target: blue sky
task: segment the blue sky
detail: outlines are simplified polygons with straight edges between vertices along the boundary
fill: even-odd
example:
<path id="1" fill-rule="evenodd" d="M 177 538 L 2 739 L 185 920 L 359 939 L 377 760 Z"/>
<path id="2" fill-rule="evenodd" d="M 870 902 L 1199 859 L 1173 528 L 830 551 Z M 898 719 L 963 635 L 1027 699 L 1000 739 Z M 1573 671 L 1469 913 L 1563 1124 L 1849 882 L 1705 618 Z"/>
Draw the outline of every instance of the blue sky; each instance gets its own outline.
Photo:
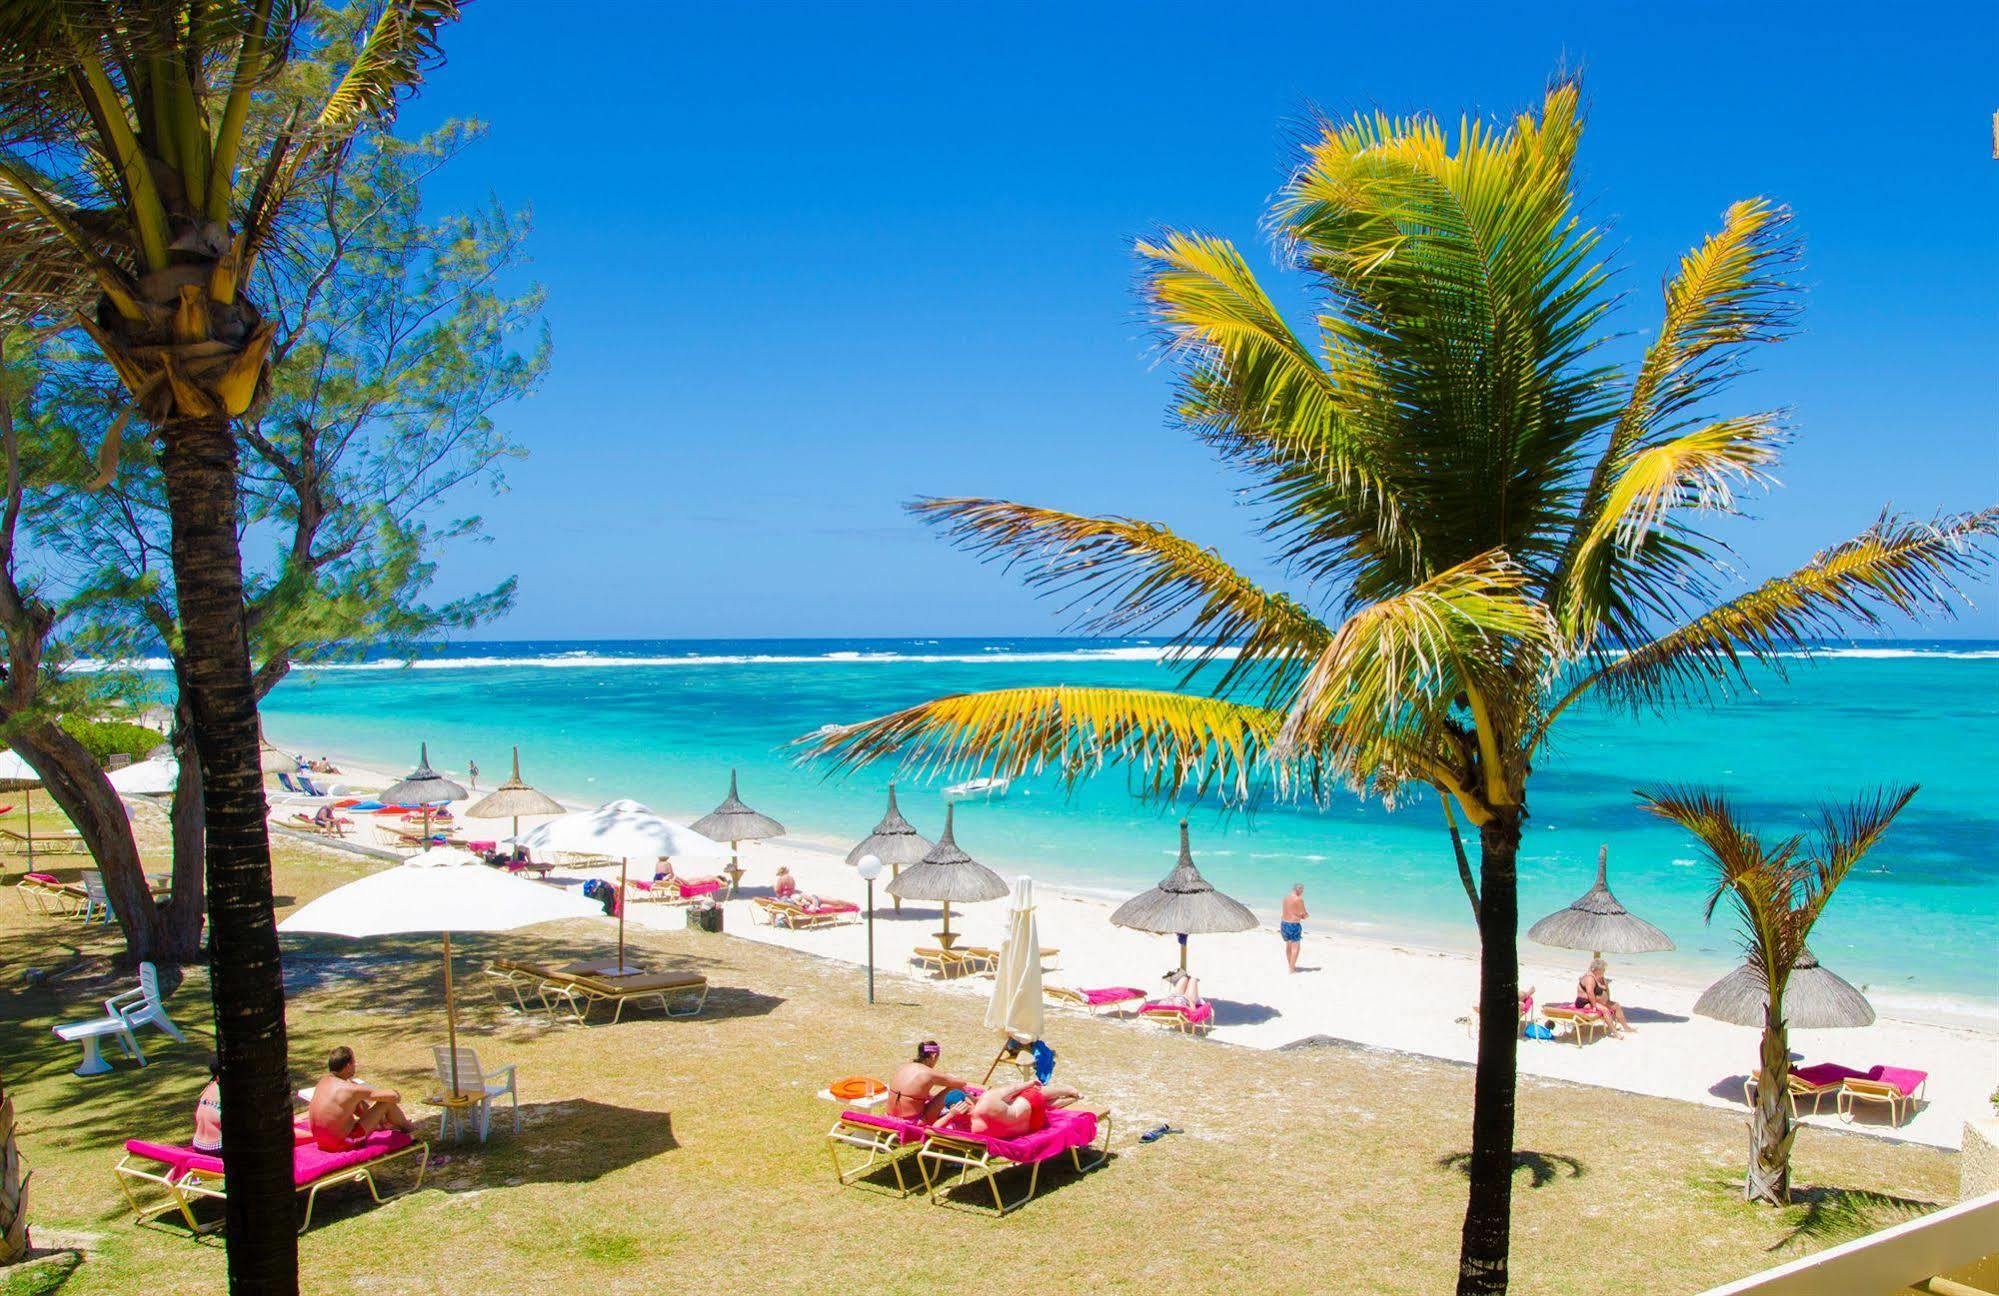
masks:
<path id="1" fill-rule="evenodd" d="M 434 185 L 440 207 L 497 197 L 535 210 L 534 276 L 547 286 L 556 362 L 542 393 L 501 415 L 532 454 L 487 513 L 492 542 L 455 551 L 441 583 L 452 591 L 519 574 L 519 607 L 489 638 L 1057 633 L 1051 609 L 903 519 L 898 504 L 916 494 L 988 494 L 1163 520 L 1264 574 L 1250 524 L 1205 451 L 1166 423 L 1169 379 L 1134 312 L 1130 239 L 1164 225 L 1226 233 L 1268 264 L 1256 219 L 1283 174 L 1287 133 L 1310 108 L 1509 112 L 1533 103 L 1554 68 L 1581 67 L 1591 107 L 1580 184 L 1620 252 L 1629 329 L 1652 326 L 1659 280 L 1734 198 L 1763 194 L 1793 205 L 1807 241 L 1805 329 L 1738 388 L 1741 408 L 1789 407 L 1799 434 L 1755 525 L 1730 529 L 1746 573 L 1765 576 L 1862 527 L 1884 502 L 1915 511 L 1970 508 L 1999 498 L 1995 372 L 1999 241 L 1989 129 L 1999 37 L 1982 7 L 1932 8 L 1920 24 L 1888 6 L 1172 6 L 555 5 L 483 0 L 446 36 L 449 61 L 403 118 L 413 130 L 454 114 L 485 118 L 492 132 Z M 1999 636 L 1989 582 L 1978 611 L 1944 632 Z"/>

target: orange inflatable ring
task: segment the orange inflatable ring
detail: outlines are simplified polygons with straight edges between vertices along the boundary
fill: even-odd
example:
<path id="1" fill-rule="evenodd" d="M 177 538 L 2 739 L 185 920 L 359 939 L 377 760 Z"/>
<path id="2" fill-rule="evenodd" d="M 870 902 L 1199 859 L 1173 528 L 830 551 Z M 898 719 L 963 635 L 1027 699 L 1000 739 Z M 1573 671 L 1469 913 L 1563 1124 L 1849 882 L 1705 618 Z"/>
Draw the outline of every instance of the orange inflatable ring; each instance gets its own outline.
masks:
<path id="1" fill-rule="evenodd" d="M 885 1091 L 887 1087 L 883 1082 L 872 1078 L 860 1076 L 851 1076 L 840 1079 L 829 1086 L 829 1092 L 836 1098 L 846 1101 L 852 1101 L 872 1097 Z"/>

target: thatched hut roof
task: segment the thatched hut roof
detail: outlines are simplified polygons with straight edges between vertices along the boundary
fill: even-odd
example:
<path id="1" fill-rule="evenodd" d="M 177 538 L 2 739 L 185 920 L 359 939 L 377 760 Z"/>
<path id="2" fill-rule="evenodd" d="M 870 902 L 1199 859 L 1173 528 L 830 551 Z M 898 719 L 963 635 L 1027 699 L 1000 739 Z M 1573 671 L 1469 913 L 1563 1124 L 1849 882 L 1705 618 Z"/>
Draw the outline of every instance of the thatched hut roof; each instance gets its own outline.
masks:
<path id="1" fill-rule="evenodd" d="M 1218 891 L 1202 876 L 1192 861 L 1187 821 L 1180 821 L 1180 854 L 1175 866 L 1158 886 L 1125 902 L 1110 916 L 1112 924 L 1158 934 L 1202 934 L 1250 930 L 1259 925 L 1255 916 L 1245 905 Z"/>
<path id="2" fill-rule="evenodd" d="M 566 807 L 528 785 L 521 778 L 517 746 L 513 751 L 511 777 L 497 789 L 466 810 L 468 817 L 497 819 L 566 813 Z"/>
<path id="3" fill-rule="evenodd" d="M 1674 942 L 1662 930 L 1628 912 L 1607 886 L 1607 845 L 1600 847 L 1596 883 L 1581 897 L 1535 923 L 1527 933 L 1531 940 L 1553 947 L 1606 953 L 1629 954 L 1673 950 Z"/>
<path id="4" fill-rule="evenodd" d="M 783 835 L 786 830 L 781 823 L 748 807 L 739 799 L 736 772 L 732 768 L 728 794 L 717 808 L 691 825 L 694 830 L 715 841 L 732 843 L 767 839 Z"/>
<path id="5" fill-rule="evenodd" d="M 888 893 L 896 898 L 957 903 L 965 903 L 998 899 L 1008 894 L 1009 888 L 998 874 L 969 857 L 954 841 L 954 807 L 947 807 L 946 823 L 941 839 L 919 862 L 907 868 L 887 885 Z"/>
<path id="6" fill-rule="evenodd" d="M 1822 967 L 1808 948 L 1796 963 L 1786 984 L 1784 999 L 1786 1023 L 1792 1029 L 1862 1027 L 1875 1022 L 1874 1010 L 1863 994 L 1844 979 Z M 1764 1026 L 1768 990 L 1760 970 L 1746 962 L 1705 990 L 1694 1006 L 1695 1014 L 1735 1024 L 1758 1027 Z"/>
<path id="7" fill-rule="evenodd" d="M 420 759 L 418 767 L 402 780 L 377 794 L 379 800 L 386 804 L 397 805 L 420 805 L 460 799 L 468 795 L 466 789 L 436 773 L 427 764 L 427 743 L 420 746 Z"/>
<path id="8" fill-rule="evenodd" d="M 888 788 L 888 804 L 886 813 L 869 836 L 856 845 L 845 858 L 848 865 L 857 865 L 861 858 L 871 854 L 880 859 L 883 865 L 897 871 L 917 864 L 934 849 L 935 843 L 924 837 L 900 813 L 893 783 Z"/>

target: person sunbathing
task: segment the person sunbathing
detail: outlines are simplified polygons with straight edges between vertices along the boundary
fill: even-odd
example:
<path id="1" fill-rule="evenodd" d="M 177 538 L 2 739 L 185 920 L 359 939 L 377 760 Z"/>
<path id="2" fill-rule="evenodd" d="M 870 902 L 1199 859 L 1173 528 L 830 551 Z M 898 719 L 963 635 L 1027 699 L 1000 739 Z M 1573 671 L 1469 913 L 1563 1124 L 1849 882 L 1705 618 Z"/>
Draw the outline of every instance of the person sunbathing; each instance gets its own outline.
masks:
<path id="1" fill-rule="evenodd" d="M 918 1044 L 913 1060 L 901 1065 L 890 1080 L 884 1114 L 894 1118 L 934 1123 L 946 1108 L 946 1093 L 967 1088 L 967 1081 L 943 1072 L 936 1067 L 942 1051 L 935 1039 L 925 1039 Z"/>
<path id="2" fill-rule="evenodd" d="M 1594 1010 L 1606 1025 L 1612 1037 L 1636 1032 L 1629 1024 L 1622 1006 L 1610 998 L 1606 964 L 1602 958 L 1594 958 L 1583 977 L 1579 978 L 1574 1006 L 1577 1010 Z"/>
<path id="3" fill-rule="evenodd" d="M 1190 1011 L 1198 1009 L 1205 1002 L 1199 995 L 1199 981 L 1183 969 L 1171 969 L 1163 978 L 1170 990 L 1154 1003 L 1160 1006 L 1185 1008 Z"/>
<path id="4" fill-rule="evenodd" d="M 329 1054 L 326 1074 L 319 1079 L 308 1105 L 308 1122 L 316 1145 L 324 1152 L 347 1151 L 376 1131 L 388 1127 L 414 1136 L 414 1127 L 400 1107 L 400 1095 L 395 1091 L 371 1087 L 355 1080 L 356 1060 L 353 1049 L 340 1045 Z"/>
<path id="5" fill-rule="evenodd" d="M 976 1099 L 968 1099 L 953 1108 L 953 1112 L 968 1113 L 971 1132 L 996 1138 L 1010 1139 L 1037 1132 L 1047 1127 L 1049 1109 L 1069 1106 L 1082 1096 L 1073 1087 L 1028 1081 L 987 1090 Z"/>
<path id="6" fill-rule="evenodd" d="M 222 1149 L 221 1106 L 219 1083 L 221 1069 L 218 1055 L 211 1053 L 208 1060 L 209 1080 L 199 1095 L 194 1116 L 194 1134 L 190 1144 L 196 1152 L 219 1154 Z"/>
<path id="7" fill-rule="evenodd" d="M 787 866 L 780 865 L 777 871 L 774 886 L 774 897 L 781 900 L 793 898 L 797 893 L 797 883 Z"/>

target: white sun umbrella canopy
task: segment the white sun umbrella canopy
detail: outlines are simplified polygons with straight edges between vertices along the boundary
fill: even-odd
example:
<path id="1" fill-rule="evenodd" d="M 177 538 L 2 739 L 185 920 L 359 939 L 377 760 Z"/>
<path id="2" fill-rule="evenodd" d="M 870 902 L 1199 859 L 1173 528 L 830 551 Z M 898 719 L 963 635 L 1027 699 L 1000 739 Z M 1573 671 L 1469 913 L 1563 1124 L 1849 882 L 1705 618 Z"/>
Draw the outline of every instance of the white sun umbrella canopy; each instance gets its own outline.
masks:
<path id="1" fill-rule="evenodd" d="M 21 789 L 26 823 L 27 846 L 26 850 L 28 871 L 34 871 L 34 834 L 32 814 L 33 804 L 33 788 L 42 784 L 41 776 L 14 751 L 10 749 L 0 752 L 0 786 L 11 786 Z"/>
<path id="2" fill-rule="evenodd" d="M 602 918 L 602 908 L 575 894 L 485 866 L 477 857 L 453 847 L 436 847 L 414 854 L 401 864 L 352 882 L 303 905 L 278 925 L 280 933 L 324 933 L 360 939 L 399 934 L 442 933 L 443 939 L 448 1034 L 453 1062 L 453 1089 L 457 1090 L 455 1015 L 451 962 L 451 933 L 509 931 L 542 923 L 578 918 Z"/>
<path id="3" fill-rule="evenodd" d="M 1018 877 L 1013 893 L 1009 916 L 1008 933 L 1000 951 L 993 994 L 987 1006 L 984 1021 L 987 1027 L 1006 1036 L 1030 1042 L 1043 1036 L 1045 1019 L 1041 969 L 1041 951 L 1030 877 Z"/>
<path id="4" fill-rule="evenodd" d="M 179 762 L 171 758 L 151 758 L 109 773 L 108 780 L 114 789 L 123 795 L 164 795 L 173 792 L 178 784 Z"/>
<path id="5" fill-rule="evenodd" d="M 680 824 L 657 815 L 636 800 L 614 800 L 594 810 L 571 812 L 546 822 L 516 839 L 539 858 L 547 851 L 615 858 L 621 863 L 618 899 L 618 968 L 624 970 L 624 911 L 629 862 L 635 858 L 650 863 L 659 858 L 685 857 L 718 859 L 729 857 L 728 848 Z"/>

